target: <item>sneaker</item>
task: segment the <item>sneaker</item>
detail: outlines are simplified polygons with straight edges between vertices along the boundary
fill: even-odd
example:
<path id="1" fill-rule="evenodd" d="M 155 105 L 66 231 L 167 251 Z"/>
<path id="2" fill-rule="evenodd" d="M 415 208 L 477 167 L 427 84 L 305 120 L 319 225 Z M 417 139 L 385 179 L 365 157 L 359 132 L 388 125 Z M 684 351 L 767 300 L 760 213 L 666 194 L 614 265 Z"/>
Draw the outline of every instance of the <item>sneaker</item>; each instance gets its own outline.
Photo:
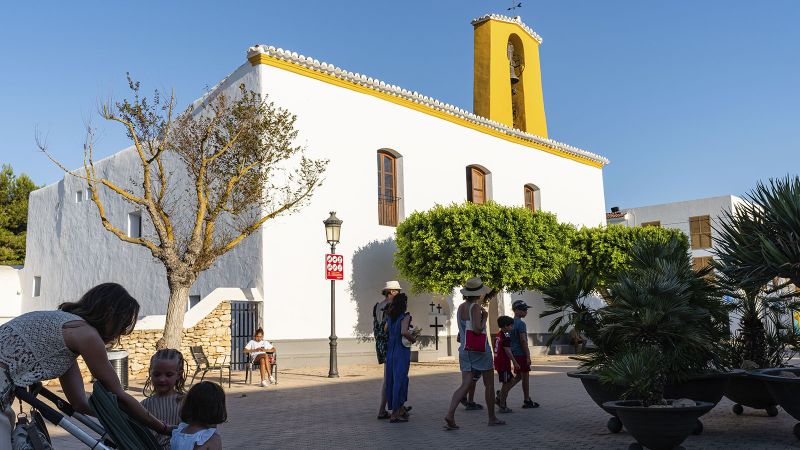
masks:
<path id="1" fill-rule="evenodd" d="M 273 384 L 277 384 L 276 379 L 274 375 L 271 375 L 269 378 L 270 383 Z"/>
<path id="2" fill-rule="evenodd" d="M 260 384 L 261 387 L 266 387 L 268 386 L 268 382 L 266 380 L 262 380 Z"/>
<path id="3" fill-rule="evenodd" d="M 483 408 L 483 406 L 474 402 L 468 402 L 467 401 L 465 410 L 482 410 Z"/>

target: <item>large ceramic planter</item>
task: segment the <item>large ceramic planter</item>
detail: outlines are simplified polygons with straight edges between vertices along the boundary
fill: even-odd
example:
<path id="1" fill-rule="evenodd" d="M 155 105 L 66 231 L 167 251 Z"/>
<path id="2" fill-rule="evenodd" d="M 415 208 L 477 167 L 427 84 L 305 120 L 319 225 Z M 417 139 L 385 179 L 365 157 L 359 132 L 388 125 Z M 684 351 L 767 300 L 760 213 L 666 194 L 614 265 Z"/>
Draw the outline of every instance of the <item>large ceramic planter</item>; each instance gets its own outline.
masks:
<path id="1" fill-rule="evenodd" d="M 668 398 L 685 398 L 716 404 L 721 400 L 724 395 L 730 379 L 735 376 L 741 375 L 742 371 L 722 373 L 712 373 L 699 375 L 695 375 L 680 383 L 670 384 L 665 387 L 664 397 Z"/>
<path id="2" fill-rule="evenodd" d="M 694 376 L 681 383 L 666 385 L 665 390 L 665 398 L 687 398 L 697 401 L 708 402 L 716 405 L 724 395 L 729 378 L 739 373 L 714 373 Z M 603 406 L 607 402 L 620 399 L 624 388 L 600 383 L 598 375 L 586 372 L 568 372 L 567 376 L 580 379 L 587 392 L 594 402 L 612 416 L 607 423 L 608 429 L 615 433 L 621 431 L 622 423 L 618 418 L 614 410 Z M 704 425 L 698 420 L 695 425 L 694 434 L 701 434 Z"/>
<path id="3" fill-rule="evenodd" d="M 612 401 L 604 404 L 604 406 L 615 411 L 625 427 L 641 446 L 654 450 L 672 450 L 683 442 L 693 431 L 698 418 L 713 408 L 715 404 L 708 402 L 696 402 L 696 406 L 655 408 L 642 407 L 638 401 Z M 638 448 L 635 444 L 630 448 Z"/>
<path id="4" fill-rule="evenodd" d="M 772 396 L 784 410 L 794 418 L 800 421 L 800 378 L 796 378 L 777 376 L 781 372 L 791 372 L 800 376 L 800 368 L 775 368 L 773 369 L 767 369 L 751 374 L 751 376 L 762 381 L 765 385 Z M 796 437 L 800 438 L 800 423 L 796 423 L 793 430 Z"/>
<path id="5" fill-rule="evenodd" d="M 615 410 L 604 406 L 605 403 L 612 401 L 619 400 L 624 390 L 622 387 L 600 383 L 598 375 L 587 372 L 567 372 L 568 377 L 580 379 L 586 391 L 593 401 L 605 411 L 613 416 L 607 421 L 607 427 L 611 432 L 616 433 L 622 430 L 622 423 L 617 417 Z"/>
<path id="6" fill-rule="evenodd" d="M 733 412 L 738 415 L 742 414 L 744 406 L 756 409 L 764 409 L 770 417 L 778 414 L 777 403 L 763 381 L 755 376 L 758 372 L 754 372 L 745 372 L 737 376 L 732 377 L 729 382 L 725 391 L 725 396 L 734 402 Z"/>

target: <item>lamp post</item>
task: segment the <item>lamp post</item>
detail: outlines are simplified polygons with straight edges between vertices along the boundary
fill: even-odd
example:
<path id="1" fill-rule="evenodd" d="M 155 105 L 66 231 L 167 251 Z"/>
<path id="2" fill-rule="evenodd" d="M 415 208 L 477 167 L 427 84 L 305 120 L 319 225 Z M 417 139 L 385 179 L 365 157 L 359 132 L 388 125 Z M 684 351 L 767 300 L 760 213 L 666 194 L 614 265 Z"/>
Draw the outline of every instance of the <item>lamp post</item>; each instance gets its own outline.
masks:
<path id="1" fill-rule="evenodd" d="M 330 342 L 329 371 L 328 378 L 338 378 L 337 349 L 337 337 L 335 331 L 335 280 L 331 279 L 331 333 L 329 337 Z M 341 225 L 343 221 L 337 218 L 334 211 L 330 211 L 330 217 L 323 221 L 325 228 L 327 241 L 331 248 L 331 254 L 335 254 L 335 250 L 336 246 L 339 242 Z"/>

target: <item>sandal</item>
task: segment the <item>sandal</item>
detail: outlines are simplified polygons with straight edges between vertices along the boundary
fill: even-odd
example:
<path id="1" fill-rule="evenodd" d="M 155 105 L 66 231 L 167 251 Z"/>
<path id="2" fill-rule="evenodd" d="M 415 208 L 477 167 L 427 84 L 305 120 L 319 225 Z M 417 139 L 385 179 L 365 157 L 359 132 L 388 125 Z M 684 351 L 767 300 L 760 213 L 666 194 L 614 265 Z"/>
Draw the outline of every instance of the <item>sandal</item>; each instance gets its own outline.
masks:
<path id="1" fill-rule="evenodd" d="M 525 401 L 524 402 L 522 408 L 526 409 L 535 408 L 539 408 L 540 406 L 538 403 L 531 400 L 527 400 Z"/>
<path id="2" fill-rule="evenodd" d="M 390 418 L 390 413 L 386 411 L 382 411 L 377 417 L 378 420 L 382 420 Z"/>
<path id="3" fill-rule="evenodd" d="M 488 426 L 501 426 L 506 425 L 506 422 L 502 420 L 496 419 L 493 421 L 488 423 Z"/>
<path id="4" fill-rule="evenodd" d="M 504 405 L 500 405 L 498 409 L 500 413 L 511 413 L 513 410 Z"/>
<path id="5" fill-rule="evenodd" d="M 445 419 L 446 424 L 444 428 L 446 430 L 456 430 L 460 428 L 455 422 L 453 418 L 453 420 L 445 418 L 444 421 Z"/>
<path id="6" fill-rule="evenodd" d="M 482 410 L 483 408 L 483 406 L 474 402 L 467 402 L 465 408 L 467 410 Z"/>

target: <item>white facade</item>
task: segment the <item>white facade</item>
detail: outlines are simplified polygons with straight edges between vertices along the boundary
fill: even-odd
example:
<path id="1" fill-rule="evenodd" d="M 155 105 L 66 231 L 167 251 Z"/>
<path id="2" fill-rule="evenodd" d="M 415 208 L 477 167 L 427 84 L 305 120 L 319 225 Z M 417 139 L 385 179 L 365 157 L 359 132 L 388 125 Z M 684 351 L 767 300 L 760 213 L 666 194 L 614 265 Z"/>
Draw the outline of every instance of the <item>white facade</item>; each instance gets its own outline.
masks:
<path id="1" fill-rule="evenodd" d="M 434 114 L 422 107 L 411 107 L 363 92 L 350 85 L 269 64 L 246 63 L 241 66 L 214 89 L 211 95 L 224 91 L 235 95 L 240 84 L 269 96 L 269 100 L 297 115 L 298 142 L 306 147 L 308 157 L 330 159 L 323 186 L 317 190 L 310 204 L 298 213 L 268 221 L 265 226 L 202 275 L 190 293 L 204 298 L 196 308 L 207 310 L 224 295 L 229 300 L 245 299 L 263 302 L 263 321 L 267 336 L 275 341 L 312 340 L 314 353 L 327 353 L 327 338 L 330 332 L 330 285 L 324 278 L 323 256 L 328 251 L 322 222 L 332 210 L 344 221 L 337 253 L 345 256 L 345 280 L 336 284 L 336 327 L 342 355 L 342 341 L 372 334 L 371 310 L 385 281 L 399 278 L 393 264 L 395 227 L 378 225 L 376 152 L 386 148 L 399 157 L 401 217 L 442 204 L 466 201 L 465 167 L 478 164 L 491 172 L 490 199 L 504 205 L 524 205 L 523 186 L 533 184 L 537 187 L 542 210 L 554 212 L 560 221 L 582 226 L 596 226 L 604 223 L 603 158 L 569 146 L 486 123 L 462 110 Z M 142 315 L 165 314 L 167 294 L 164 269 L 143 248 L 122 242 L 103 229 L 92 201 L 76 202 L 78 190 L 85 189 L 79 179 L 69 176 L 30 195 L 27 259 L 22 278 L 24 310 L 53 309 L 62 301 L 77 299 L 87 288 L 104 281 L 116 281 L 126 286 L 142 305 Z M 120 181 L 135 178 L 140 164 L 130 148 L 97 163 L 99 175 Z M 107 192 L 102 192 L 109 220 L 124 229 L 128 214 L 137 209 Z M 410 309 L 415 323 L 428 331 L 431 296 L 412 296 Z M 547 321 L 537 318 L 542 306 L 532 293 L 521 294 L 534 306 L 527 319 L 530 332 L 546 332 Z M 434 299 L 442 303 L 449 318 L 461 296 Z M 140 321 L 139 328 L 158 328 L 164 319 L 153 316 Z M 41 279 L 41 294 L 35 298 L 30 290 L 35 276 Z M 518 143 L 512 137 L 534 141 L 549 151 Z M 506 294 L 504 300 L 506 312 L 519 294 Z M 150 225 L 144 221 L 142 233 L 147 234 Z M 458 121 L 476 123 L 466 127 Z"/>
<path id="2" fill-rule="evenodd" d="M 741 198 L 731 195 L 722 196 L 699 199 L 625 209 L 617 214 L 608 213 L 608 224 L 622 224 L 626 226 L 636 226 L 656 222 L 662 227 L 679 229 L 691 239 L 690 218 L 695 217 L 710 216 L 712 245 L 710 247 L 694 248 L 698 244 L 690 242 L 692 258 L 707 257 L 712 256 L 713 242 L 715 235 L 714 227 L 719 224 L 724 212 L 732 211 L 737 204 L 744 202 Z"/>
<path id="3" fill-rule="evenodd" d="M 20 283 L 19 271 L 16 267 L 0 265 L 0 325 L 19 315 L 21 311 L 21 303 L 22 289 Z"/>

